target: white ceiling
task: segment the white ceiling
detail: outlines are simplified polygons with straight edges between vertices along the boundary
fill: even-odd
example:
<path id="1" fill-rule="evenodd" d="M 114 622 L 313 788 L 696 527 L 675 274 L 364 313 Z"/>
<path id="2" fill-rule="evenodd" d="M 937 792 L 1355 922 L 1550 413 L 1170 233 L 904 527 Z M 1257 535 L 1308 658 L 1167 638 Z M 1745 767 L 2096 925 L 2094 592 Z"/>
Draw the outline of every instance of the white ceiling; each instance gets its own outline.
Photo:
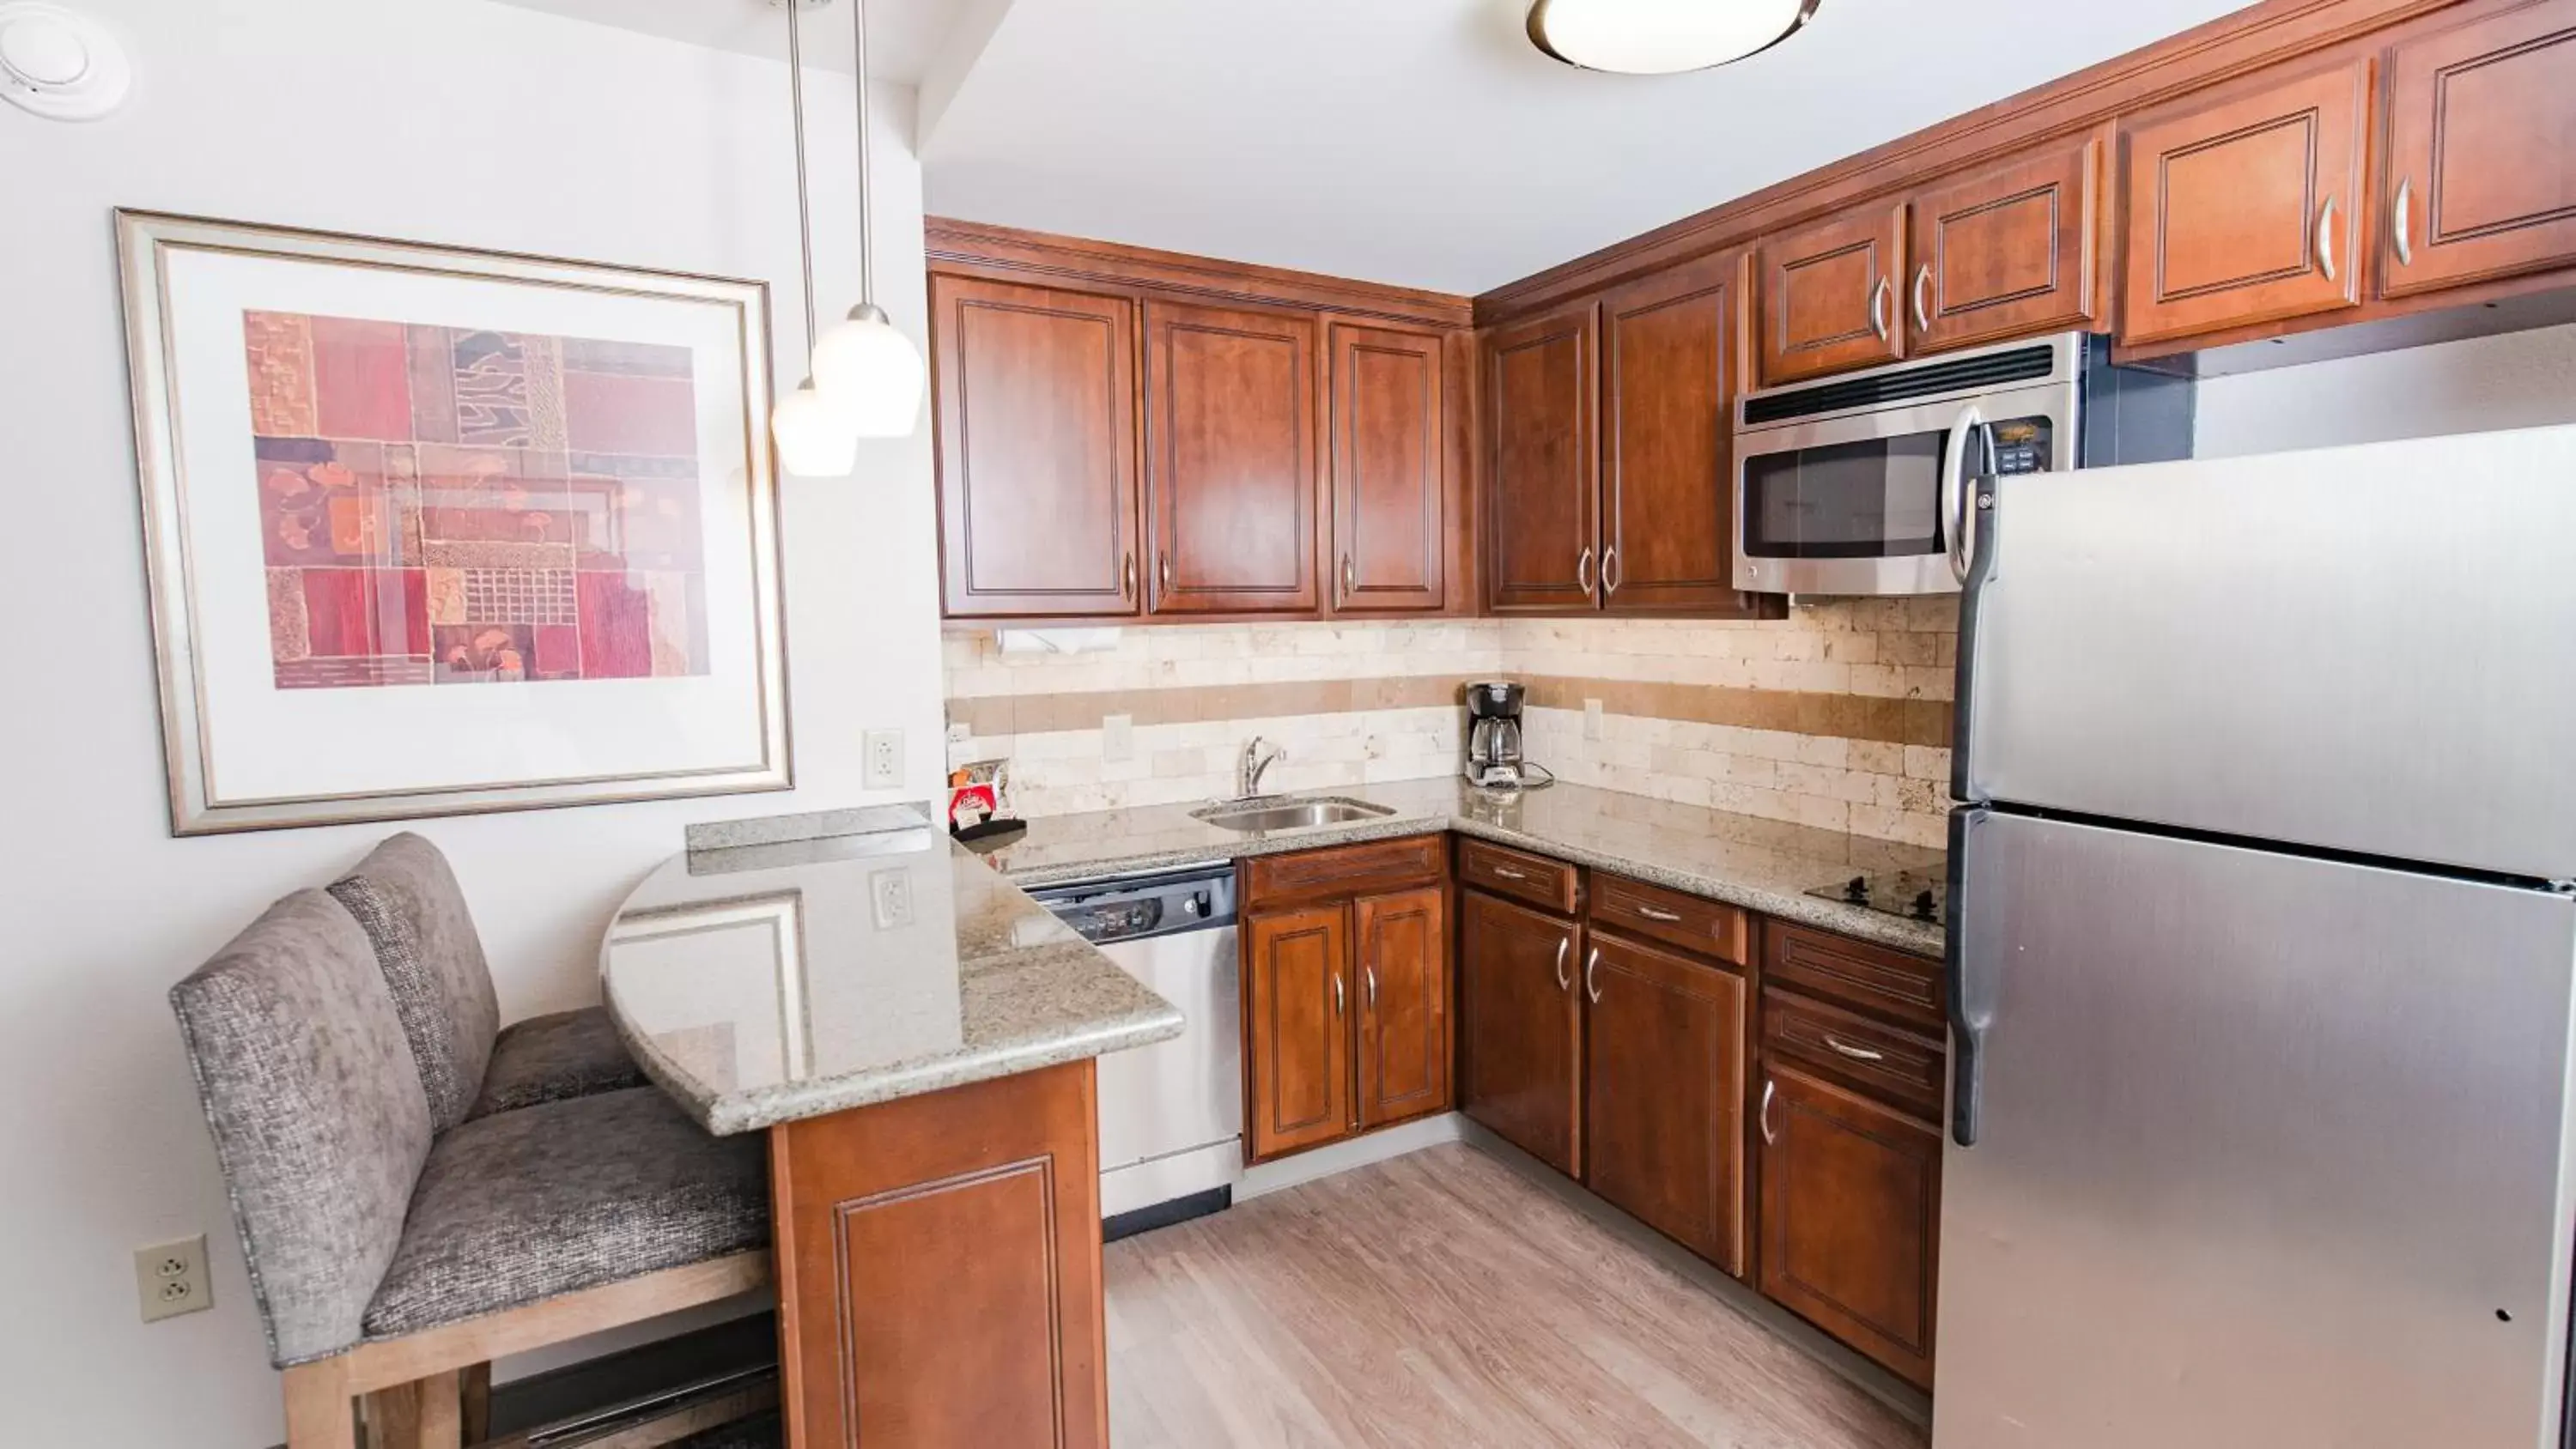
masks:
<path id="1" fill-rule="evenodd" d="M 1574 70 L 1539 56 L 1520 32 L 1527 0 L 871 0 L 872 73 L 923 84 L 927 202 L 934 213 L 1457 292 L 1478 293 L 2238 9 L 2246 0 L 1826 0 L 1808 29 L 1781 46 L 1732 67 L 1670 78 L 1618 77 Z M 739 50 L 783 52 L 781 13 L 763 0 L 513 0 L 533 7 Z M 828 15 L 826 57 L 846 69 L 847 20 Z"/>

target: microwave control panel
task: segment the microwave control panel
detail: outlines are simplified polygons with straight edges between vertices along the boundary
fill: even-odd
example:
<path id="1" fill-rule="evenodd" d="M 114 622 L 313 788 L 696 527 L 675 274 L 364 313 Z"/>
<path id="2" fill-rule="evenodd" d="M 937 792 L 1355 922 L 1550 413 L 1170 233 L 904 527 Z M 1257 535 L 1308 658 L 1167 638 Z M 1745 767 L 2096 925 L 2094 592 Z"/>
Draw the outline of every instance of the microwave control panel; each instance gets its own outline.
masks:
<path id="1" fill-rule="evenodd" d="M 2000 476 L 2048 472 L 2053 454 L 2053 422 L 2044 416 L 2006 420 L 1992 424 L 1988 429 L 1994 453 L 1994 472 Z"/>

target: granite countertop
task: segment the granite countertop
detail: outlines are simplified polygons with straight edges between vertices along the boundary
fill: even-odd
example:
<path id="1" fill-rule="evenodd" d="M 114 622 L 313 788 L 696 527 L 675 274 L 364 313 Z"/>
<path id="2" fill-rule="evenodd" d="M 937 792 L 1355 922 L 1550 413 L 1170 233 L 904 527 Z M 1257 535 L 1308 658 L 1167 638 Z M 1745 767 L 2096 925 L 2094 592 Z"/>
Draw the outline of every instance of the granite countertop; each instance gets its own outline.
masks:
<path id="1" fill-rule="evenodd" d="M 943 833 L 927 828 L 691 852 L 660 866 L 621 906 L 601 945 L 605 1001 L 627 1045 L 649 1076 L 713 1134 L 733 1134 L 1169 1040 L 1183 1031 L 1183 1015 Z"/>
<path id="2" fill-rule="evenodd" d="M 1944 949 L 1941 926 L 1805 894 L 1812 888 L 1837 885 L 1855 875 L 1902 871 L 1940 875 L 1945 857 L 1935 850 L 1569 784 L 1508 794 L 1483 790 L 1452 778 L 1351 787 L 1319 794 L 1386 807 L 1393 813 L 1348 823 L 1246 835 L 1192 819 L 1190 806 L 1163 806 L 1032 819 L 1026 836 L 992 854 L 993 864 L 1019 884 L 1034 886 L 1086 877 L 1450 830 L 1631 877 L 1910 952 L 1936 956 Z"/>

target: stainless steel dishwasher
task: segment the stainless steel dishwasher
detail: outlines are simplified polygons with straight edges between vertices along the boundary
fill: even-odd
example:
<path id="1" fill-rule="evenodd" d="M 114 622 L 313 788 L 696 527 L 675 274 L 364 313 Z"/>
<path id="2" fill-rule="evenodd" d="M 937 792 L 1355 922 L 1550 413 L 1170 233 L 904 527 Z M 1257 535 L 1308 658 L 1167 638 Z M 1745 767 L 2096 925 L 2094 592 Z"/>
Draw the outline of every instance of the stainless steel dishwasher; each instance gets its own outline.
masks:
<path id="1" fill-rule="evenodd" d="M 1182 1012 L 1188 1024 L 1178 1039 L 1098 1058 L 1098 1102 L 1104 1238 L 1110 1240 L 1226 1208 L 1243 1170 L 1239 971 L 1236 885 L 1232 865 L 1223 862 L 1048 886 L 1030 895 Z"/>

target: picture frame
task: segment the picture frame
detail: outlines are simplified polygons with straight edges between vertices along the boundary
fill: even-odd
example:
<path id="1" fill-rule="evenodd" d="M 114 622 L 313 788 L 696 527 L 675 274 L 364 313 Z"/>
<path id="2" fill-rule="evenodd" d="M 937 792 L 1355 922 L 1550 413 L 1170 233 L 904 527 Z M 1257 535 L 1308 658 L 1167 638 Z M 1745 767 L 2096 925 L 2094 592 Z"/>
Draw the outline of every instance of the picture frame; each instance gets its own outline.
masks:
<path id="1" fill-rule="evenodd" d="M 765 428 L 772 396 L 766 283 L 121 209 L 116 220 L 172 833 L 181 835 L 792 789 L 776 467 Z"/>

